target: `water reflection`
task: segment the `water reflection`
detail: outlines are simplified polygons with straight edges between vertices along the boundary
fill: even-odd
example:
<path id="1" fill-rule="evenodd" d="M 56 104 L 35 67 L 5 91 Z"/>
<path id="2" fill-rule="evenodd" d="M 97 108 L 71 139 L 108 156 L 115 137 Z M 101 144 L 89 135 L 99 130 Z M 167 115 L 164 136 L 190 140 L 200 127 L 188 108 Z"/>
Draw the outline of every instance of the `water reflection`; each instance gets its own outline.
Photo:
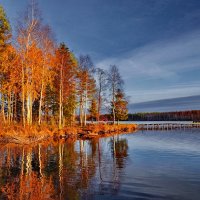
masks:
<path id="1" fill-rule="evenodd" d="M 42 163 L 40 148 L 40 146 L 32 148 L 18 147 L 8 146 L 3 147 L 0 151 L 1 159 L 0 167 L 1 165 L 1 184 L 0 182 L 1 188 L 1 194 L 0 199 L 36 199 L 54 199 L 55 195 L 54 188 L 52 180 L 52 176 L 46 177 L 48 176 L 43 176 L 41 171 Z"/>
<path id="2" fill-rule="evenodd" d="M 38 200 L 49 199 L 131 199 L 135 198 L 146 199 L 199 199 L 200 183 L 200 134 L 191 132 L 153 132 L 140 132 L 136 134 L 115 136 L 87 141 L 81 140 L 54 141 L 43 144 L 43 143 L 33 146 L 0 145 L 0 199 Z"/>
<path id="3" fill-rule="evenodd" d="M 74 199 L 87 198 L 91 193 L 97 189 L 96 183 L 99 183 L 99 192 L 105 192 L 105 190 L 111 190 L 111 193 L 116 193 L 119 188 L 119 171 L 123 166 L 124 159 L 128 156 L 127 152 L 128 148 L 127 140 L 114 137 L 110 139 L 110 144 L 106 147 L 104 138 L 101 143 L 98 138 L 90 141 L 85 141 L 81 140 L 77 141 L 69 141 L 45 144 L 39 144 L 35 146 L 29 147 L 10 145 L 1 146 L 0 153 L 0 186 L 1 188 L 0 199 L 29 199 L 33 200 L 48 199 Z M 112 162 L 105 164 L 105 160 L 112 160 Z"/>
<path id="4" fill-rule="evenodd" d="M 128 155 L 128 146 L 127 139 L 123 138 L 120 139 L 119 136 L 115 136 L 117 137 L 113 137 L 110 142 L 111 143 L 111 147 L 113 156 L 113 159 L 117 160 L 116 161 L 117 168 L 122 168 L 124 167 L 124 163 Z"/>

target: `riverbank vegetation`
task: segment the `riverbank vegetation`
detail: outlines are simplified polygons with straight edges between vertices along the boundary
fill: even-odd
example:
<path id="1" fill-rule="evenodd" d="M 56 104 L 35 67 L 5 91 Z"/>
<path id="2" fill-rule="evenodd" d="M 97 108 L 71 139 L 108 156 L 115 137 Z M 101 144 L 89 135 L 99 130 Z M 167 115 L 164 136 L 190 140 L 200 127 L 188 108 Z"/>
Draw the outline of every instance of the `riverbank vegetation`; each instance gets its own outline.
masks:
<path id="1" fill-rule="evenodd" d="M 23 132 L 24 136 L 26 132 L 39 134 L 44 133 L 53 133 L 53 129 L 63 130 L 70 126 L 73 131 L 73 127 L 77 127 L 77 121 L 80 127 L 87 126 L 87 120 L 96 121 L 106 120 L 101 118 L 102 111 L 109 113 L 112 117 L 113 125 L 117 121 L 126 119 L 128 114 L 127 107 L 128 103 L 123 88 L 123 81 L 118 68 L 116 65 L 111 65 L 108 71 L 100 68 L 96 68 L 89 55 L 81 55 L 78 59 L 65 43 L 58 44 L 55 42 L 54 35 L 50 27 L 44 22 L 39 14 L 38 8 L 34 0 L 25 12 L 21 15 L 16 24 L 16 30 L 14 36 L 7 16 L 2 6 L 0 6 L 0 114 L 1 134 L 6 133 Z"/>
<path id="2" fill-rule="evenodd" d="M 48 141 L 53 139 L 56 141 L 62 139 L 66 140 L 69 139 L 88 139 L 104 137 L 110 136 L 114 134 L 129 133 L 134 132 L 137 128 L 137 126 L 133 124 L 121 124 L 117 125 L 105 124 L 89 124 L 86 126 L 82 127 L 77 125 L 77 126 L 70 127 L 66 126 L 62 129 L 59 129 L 58 127 L 50 125 L 46 126 L 44 125 L 40 126 L 36 126 L 32 125 L 33 126 L 24 127 L 20 125 L 13 125 L 3 124 L 5 125 L 0 127 L 0 143 L 10 143 L 21 144 L 25 145 L 26 144 L 28 145 L 36 143 L 43 141 Z"/>

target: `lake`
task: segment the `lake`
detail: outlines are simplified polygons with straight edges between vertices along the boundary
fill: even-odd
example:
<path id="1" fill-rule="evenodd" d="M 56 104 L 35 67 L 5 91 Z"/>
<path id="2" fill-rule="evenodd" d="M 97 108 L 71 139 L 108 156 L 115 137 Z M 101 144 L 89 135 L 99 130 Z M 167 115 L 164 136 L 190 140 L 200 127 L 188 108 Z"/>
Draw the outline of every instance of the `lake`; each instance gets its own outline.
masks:
<path id="1" fill-rule="evenodd" d="M 0 145 L 0 199 L 21 199 L 25 200 L 30 199 L 38 200 L 43 199 L 141 199 L 200 200 L 200 130 L 194 129 L 181 131 L 180 130 L 168 131 L 139 131 L 135 133 L 119 135 L 87 141 L 79 140 L 57 141 L 38 144 L 34 146 Z"/>

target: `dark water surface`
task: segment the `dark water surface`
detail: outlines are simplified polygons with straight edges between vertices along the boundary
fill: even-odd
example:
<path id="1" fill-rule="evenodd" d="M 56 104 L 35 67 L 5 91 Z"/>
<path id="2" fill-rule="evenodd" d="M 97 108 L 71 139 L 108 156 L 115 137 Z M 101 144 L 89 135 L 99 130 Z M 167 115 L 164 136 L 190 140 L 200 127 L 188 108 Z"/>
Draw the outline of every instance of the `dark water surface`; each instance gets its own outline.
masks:
<path id="1" fill-rule="evenodd" d="M 53 142 L 46 144 L 39 144 L 33 147 L 29 146 L 0 145 L 0 199 L 8 199 L 25 200 L 32 199 L 36 200 L 51 199 L 152 199 L 187 200 L 200 200 L 200 130 L 178 131 L 148 131 L 97 139 L 89 141 L 76 140 L 78 141 Z"/>

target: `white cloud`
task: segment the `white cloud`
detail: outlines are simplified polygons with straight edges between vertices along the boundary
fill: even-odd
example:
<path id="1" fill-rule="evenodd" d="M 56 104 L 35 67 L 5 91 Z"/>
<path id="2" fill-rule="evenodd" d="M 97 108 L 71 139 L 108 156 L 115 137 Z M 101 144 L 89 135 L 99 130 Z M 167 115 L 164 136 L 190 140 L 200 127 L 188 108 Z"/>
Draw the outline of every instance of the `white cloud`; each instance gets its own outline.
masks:
<path id="1" fill-rule="evenodd" d="M 134 102 L 139 102 L 151 100 L 170 98 L 181 97 L 200 94 L 200 85 L 199 81 L 192 78 L 190 78 L 190 83 L 186 83 L 182 84 L 179 80 L 180 79 L 183 81 L 184 78 L 181 72 L 185 72 L 200 69 L 200 34 L 200 30 L 199 30 L 181 36 L 177 38 L 162 41 L 158 41 L 136 49 L 126 54 L 119 57 L 109 58 L 102 61 L 97 64 L 98 67 L 105 68 L 112 64 L 116 64 L 119 68 L 121 73 L 125 80 L 128 89 L 127 90 L 129 96 L 132 96 L 131 101 Z M 158 84 L 154 88 L 150 88 L 149 84 L 149 80 L 152 80 Z M 135 86 L 134 83 L 138 80 L 143 81 L 142 86 L 140 85 Z M 169 82 L 174 83 L 174 86 L 170 86 Z M 160 81 L 162 78 L 162 83 Z M 134 87 L 133 89 L 132 84 Z"/>
<path id="2" fill-rule="evenodd" d="M 200 63 L 200 31 L 196 31 L 174 39 L 156 42 L 152 43 L 140 48 L 136 49 L 130 53 L 117 57 L 105 59 L 97 64 L 98 67 L 107 68 L 109 65 L 114 64 L 118 65 L 124 78 L 130 78 L 140 77 L 160 79 L 161 78 L 168 78 L 173 76 L 176 78 L 180 70 L 187 70 L 193 68 L 199 67 Z"/>
<path id="3" fill-rule="evenodd" d="M 148 101 L 172 98 L 183 97 L 187 96 L 191 96 L 195 95 L 200 94 L 200 81 L 199 83 L 185 84 L 176 85 L 172 86 L 165 86 L 161 89 L 153 89 L 143 90 L 129 91 L 129 93 L 128 93 L 131 97 L 131 101 L 130 103 L 146 102 Z"/>

